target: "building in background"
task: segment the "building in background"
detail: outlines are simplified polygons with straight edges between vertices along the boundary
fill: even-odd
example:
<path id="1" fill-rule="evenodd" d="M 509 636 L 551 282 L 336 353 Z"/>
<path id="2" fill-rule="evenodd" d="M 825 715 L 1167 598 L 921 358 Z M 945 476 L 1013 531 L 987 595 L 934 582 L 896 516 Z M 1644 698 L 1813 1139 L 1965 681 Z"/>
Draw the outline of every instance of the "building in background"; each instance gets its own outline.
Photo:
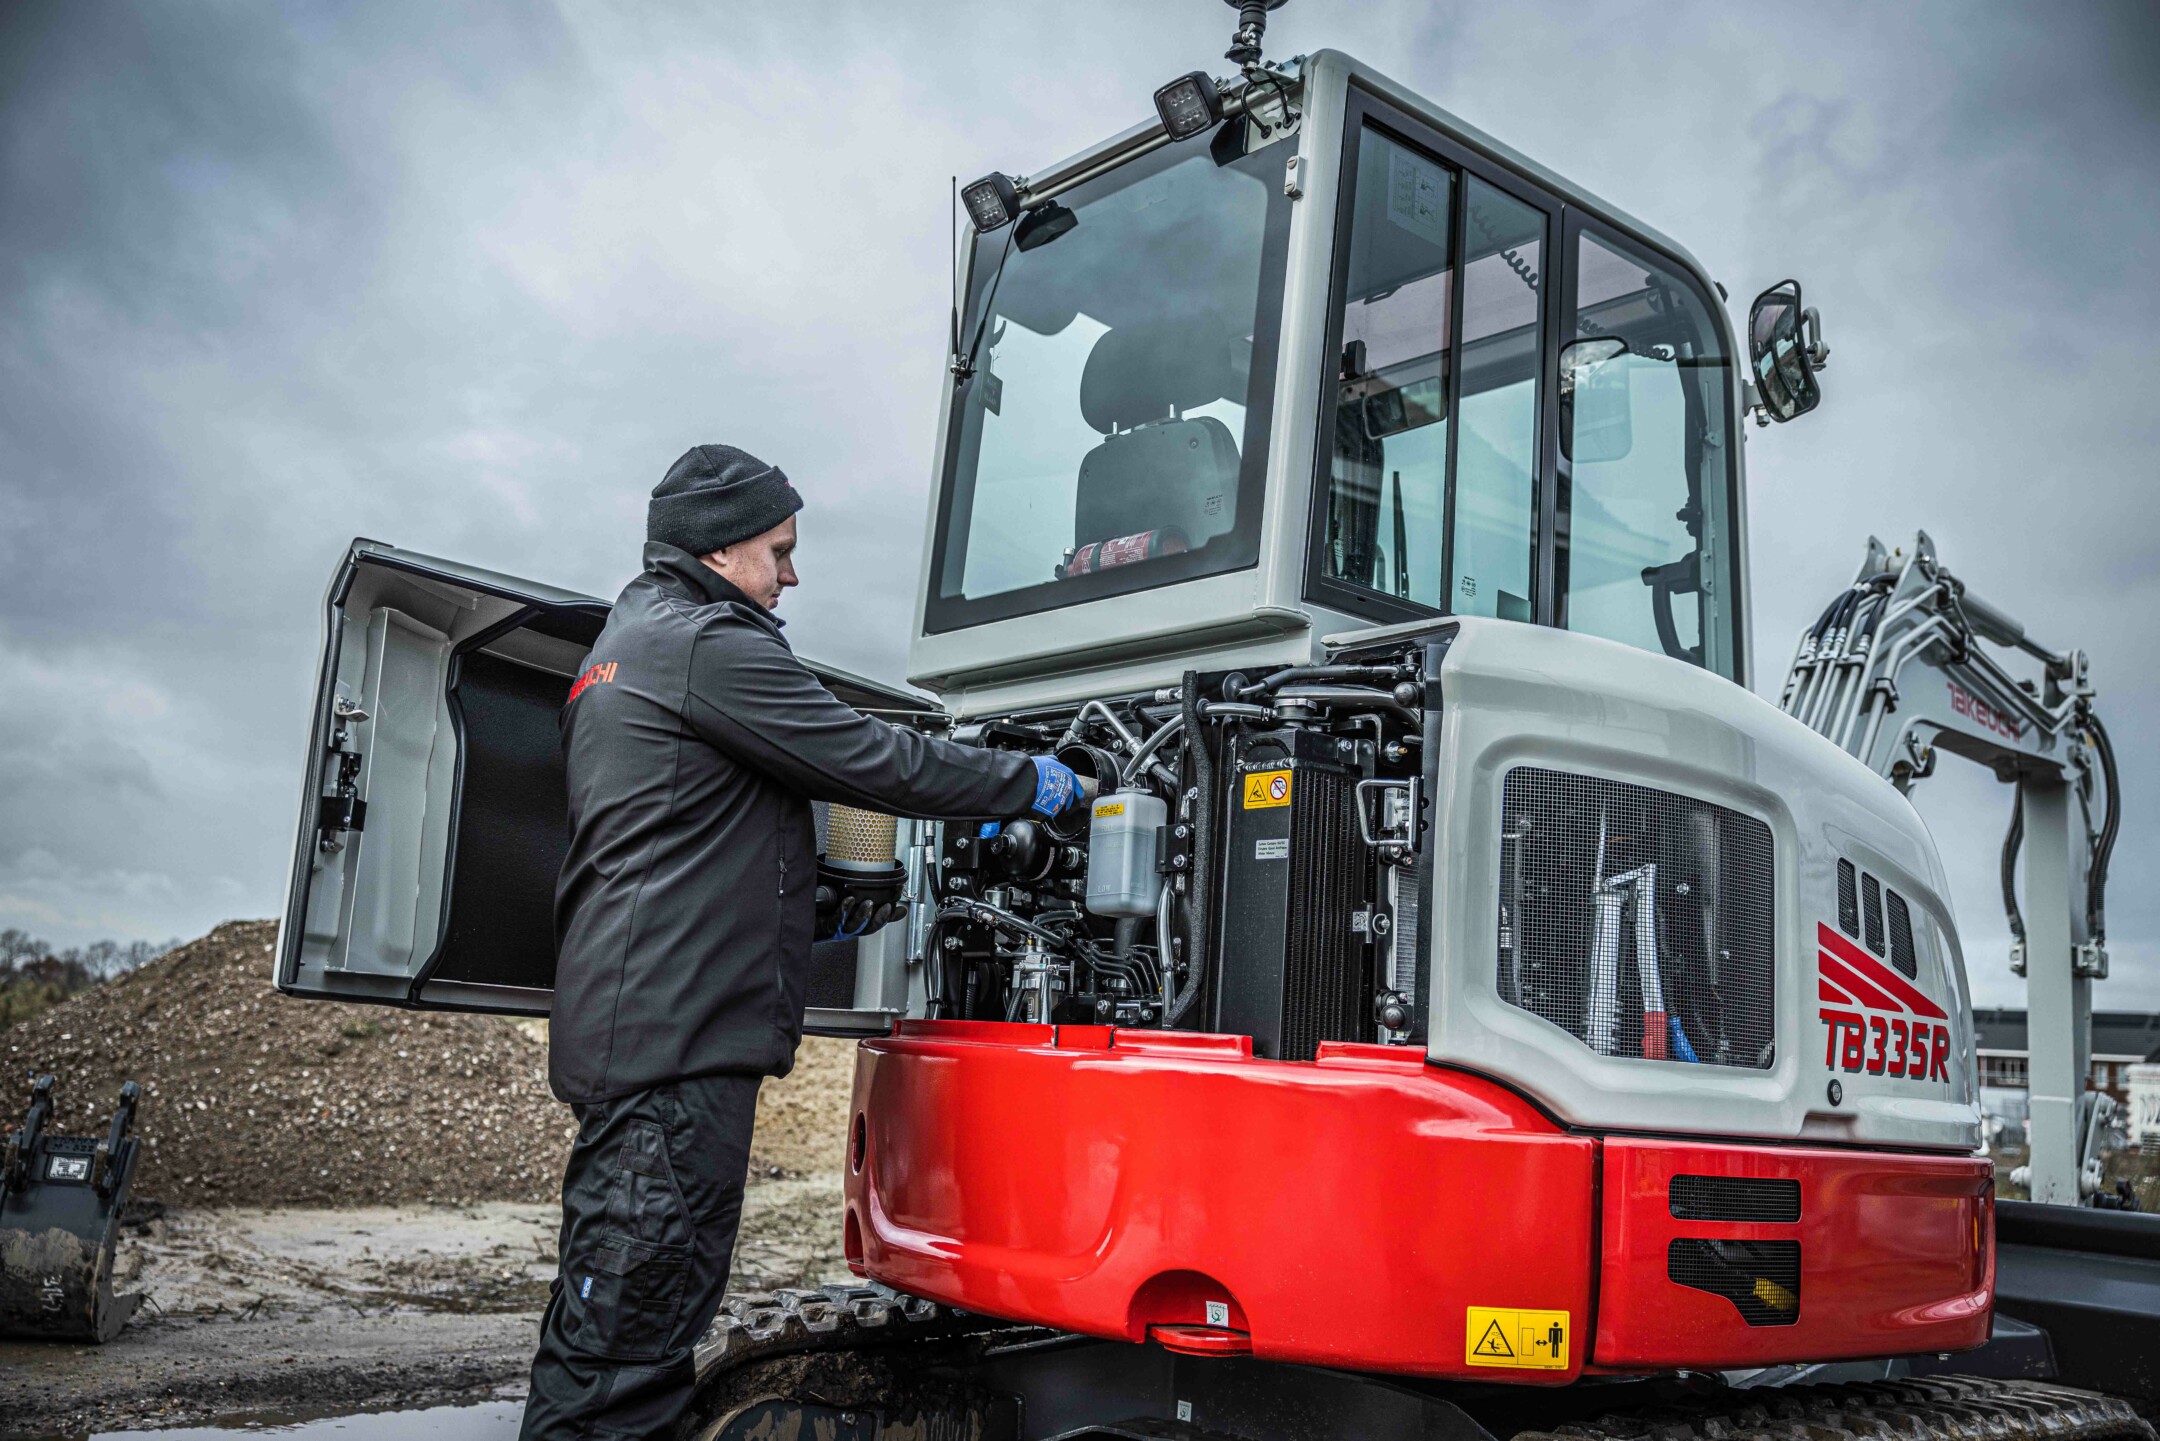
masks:
<path id="1" fill-rule="evenodd" d="M 2108 1093 L 2123 1110 L 2118 1113 L 2124 1140 L 2142 1139 L 2131 1134 L 2133 1103 L 2133 1081 L 2156 1129 L 2160 1129 L 2160 1096 L 2144 1096 L 2160 1078 L 2160 1069 L 2149 1063 L 2160 1062 L 2160 1014 L 2095 1011 L 2092 1016 L 2092 1057 L 2088 1088 Z M 2024 1010 L 1975 1008 L 1973 1014 L 1982 1104 L 1987 1117 L 1990 1144 L 2023 1148 L 2027 1106 L 2028 1066 L 2027 1017 Z"/>

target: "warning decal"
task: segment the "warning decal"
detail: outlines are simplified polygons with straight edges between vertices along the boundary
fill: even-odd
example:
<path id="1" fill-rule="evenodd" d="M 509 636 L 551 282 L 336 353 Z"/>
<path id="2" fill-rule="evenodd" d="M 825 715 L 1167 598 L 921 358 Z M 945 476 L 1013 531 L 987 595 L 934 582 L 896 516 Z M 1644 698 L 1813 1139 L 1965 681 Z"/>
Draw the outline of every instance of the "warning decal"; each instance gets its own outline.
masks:
<path id="1" fill-rule="evenodd" d="M 1243 788 L 1243 809 L 1275 808 L 1289 805 L 1292 793 L 1292 772 L 1288 770 L 1276 770 L 1246 775 Z"/>
<path id="2" fill-rule="evenodd" d="M 1565 1370 L 1568 1366 L 1568 1311 L 1532 1310 L 1471 1306 L 1467 1308 L 1465 1364 L 1475 1366 Z"/>

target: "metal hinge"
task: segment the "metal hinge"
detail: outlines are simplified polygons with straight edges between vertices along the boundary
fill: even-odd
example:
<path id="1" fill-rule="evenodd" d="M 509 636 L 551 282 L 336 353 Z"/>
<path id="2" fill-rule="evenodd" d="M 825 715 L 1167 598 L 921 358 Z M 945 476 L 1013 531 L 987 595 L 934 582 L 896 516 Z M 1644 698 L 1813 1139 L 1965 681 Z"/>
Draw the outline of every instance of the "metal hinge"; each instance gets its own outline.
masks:
<path id="1" fill-rule="evenodd" d="M 1285 196 L 1292 200 L 1301 199 L 1304 193 L 1302 160 L 1301 156 L 1294 154 L 1287 158 L 1285 167 L 1284 190 Z"/>

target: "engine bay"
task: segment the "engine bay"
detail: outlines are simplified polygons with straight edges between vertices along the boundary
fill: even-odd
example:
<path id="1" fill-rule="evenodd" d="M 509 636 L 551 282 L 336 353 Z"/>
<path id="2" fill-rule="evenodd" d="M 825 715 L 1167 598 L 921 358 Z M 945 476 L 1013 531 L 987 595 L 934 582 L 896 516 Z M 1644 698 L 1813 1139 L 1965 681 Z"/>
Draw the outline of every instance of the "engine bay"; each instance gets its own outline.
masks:
<path id="1" fill-rule="evenodd" d="M 1054 755 L 1080 775 L 1088 798 L 1056 819 L 923 826 L 908 858 L 908 954 L 923 961 L 931 1018 L 1211 1030 L 1252 1036 L 1256 1055 L 1310 1060 L 1321 1041 L 1408 1042 L 1419 1039 L 1426 986 L 1418 929 L 1426 710 L 1422 642 L 1262 674 L 1187 672 L 1179 686 L 970 721 L 953 733 L 960 742 Z"/>

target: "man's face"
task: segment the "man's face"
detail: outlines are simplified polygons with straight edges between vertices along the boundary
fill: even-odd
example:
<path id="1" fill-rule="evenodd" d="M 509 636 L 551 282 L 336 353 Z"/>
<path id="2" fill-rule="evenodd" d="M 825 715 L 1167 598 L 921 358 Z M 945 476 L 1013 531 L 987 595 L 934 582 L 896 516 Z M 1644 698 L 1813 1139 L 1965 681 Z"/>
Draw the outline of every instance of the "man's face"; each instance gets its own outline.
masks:
<path id="1" fill-rule="evenodd" d="M 791 559 L 797 543 L 797 521 L 792 515 L 775 528 L 702 557 L 701 561 L 769 611 L 776 608 L 783 589 L 800 584 Z"/>

